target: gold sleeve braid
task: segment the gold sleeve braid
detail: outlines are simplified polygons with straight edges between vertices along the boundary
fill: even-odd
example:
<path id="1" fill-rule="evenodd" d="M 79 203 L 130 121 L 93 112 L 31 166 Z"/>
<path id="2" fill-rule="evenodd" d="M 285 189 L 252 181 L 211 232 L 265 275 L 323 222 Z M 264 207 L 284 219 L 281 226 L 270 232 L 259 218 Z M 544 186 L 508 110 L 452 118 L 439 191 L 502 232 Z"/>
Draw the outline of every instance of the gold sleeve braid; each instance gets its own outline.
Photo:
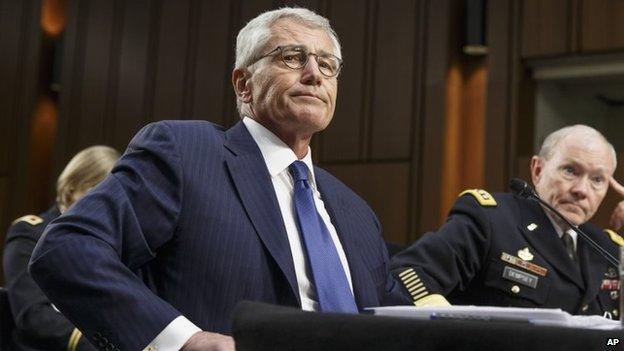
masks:
<path id="1" fill-rule="evenodd" d="M 421 280 L 416 273 L 413 268 L 408 268 L 399 274 L 399 277 L 405 288 L 407 289 L 411 296 L 415 305 L 417 305 L 417 301 L 423 298 L 429 294 L 429 293 Z"/>
<path id="2" fill-rule="evenodd" d="M 67 351 L 75 351 L 79 341 L 82 336 L 82 333 L 76 328 L 74 328 L 70 336 L 67 348 Z"/>

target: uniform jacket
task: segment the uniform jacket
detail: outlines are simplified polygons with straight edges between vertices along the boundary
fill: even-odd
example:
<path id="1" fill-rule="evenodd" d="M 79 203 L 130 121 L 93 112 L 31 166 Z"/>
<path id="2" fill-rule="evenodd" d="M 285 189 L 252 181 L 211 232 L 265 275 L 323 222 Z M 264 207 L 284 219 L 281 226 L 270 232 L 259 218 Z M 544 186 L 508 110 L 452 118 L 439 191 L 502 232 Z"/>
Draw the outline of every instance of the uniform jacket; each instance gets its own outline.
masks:
<path id="1" fill-rule="evenodd" d="M 230 333 L 230 315 L 236 303 L 242 300 L 260 301 L 283 305 L 300 306 L 296 277 L 286 233 L 270 176 L 259 149 L 242 122 L 227 131 L 205 121 L 166 121 L 148 125 L 135 136 L 109 177 L 49 226 L 31 261 L 31 273 L 57 306 L 74 321 L 95 344 L 125 350 L 138 350 L 144 347 L 180 313 L 204 330 L 222 333 Z M 320 168 L 315 168 L 316 181 L 333 223 L 336 227 L 349 263 L 356 302 L 359 308 L 381 305 L 387 291 L 399 291 L 388 273 L 388 260 L 377 219 L 366 203 L 343 184 Z M 129 272 L 142 266 L 153 277 L 154 293 Z"/>
<path id="2" fill-rule="evenodd" d="M 4 272 L 10 304 L 16 326 L 13 335 L 14 349 L 19 350 L 63 351 L 68 350 L 96 350 L 80 334 L 68 320 L 54 308 L 49 300 L 33 280 L 28 273 L 28 263 L 33 250 L 48 223 L 60 215 L 58 208 L 54 206 L 38 216 L 31 215 L 22 217 L 14 222 L 8 231 L 4 250 L 3 261 Z"/>
<path id="3" fill-rule="evenodd" d="M 483 191 L 473 191 L 474 196 L 466 195 L 460 197 L 453 206 L 445 224 L 436 232 L 428 233 L 406 250 L 394 258 L 392 264 L 393 272 L 402 276 L 420 279 L 420 292 L 411 291 L 413 299 L 419 299 L 431 294 L 443 294 L 452 304 L 527 307 L 559 308 L 573 314 L 607 314 L 615 319 L 619 318 L 618 303 L 617 270 L 579 236 L 577 241 L 578 265 L 568 257 L 564 246 L 541 206 L 535 202 L 509 194 L 494 194 L 495 206 L 492 201 L 491 195 Z M 579 227 L 616 258 L 619 254 L 618 246 L 607 233 L 590 224 L 585 224 Z"/>

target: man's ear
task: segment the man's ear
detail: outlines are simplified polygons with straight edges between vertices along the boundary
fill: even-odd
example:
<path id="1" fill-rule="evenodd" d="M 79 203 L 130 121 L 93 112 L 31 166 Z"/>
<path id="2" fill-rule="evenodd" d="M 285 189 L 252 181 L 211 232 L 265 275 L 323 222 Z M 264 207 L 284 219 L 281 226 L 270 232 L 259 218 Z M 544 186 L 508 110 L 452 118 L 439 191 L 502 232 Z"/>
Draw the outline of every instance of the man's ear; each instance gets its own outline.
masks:
<path id="1" fill-rule="evenodd" d="M 249 71 L 245 68 L 238 68 L 233 70 L 232 75 L 232 83 L 236 94 L 238 99 L 244 103 L 248 103 L 252 101 L 251 86 L 250 81 L 251 75 Z"/>
<path id="2" fill-rule="evenodd" d="M 531 158 L 530 165 L 531 177 L 533 185 L 536 186 L 541 178 L 542 170 L 543 172 L 544 163 L 544 159 L 539 156 L 534 156 Z"/>

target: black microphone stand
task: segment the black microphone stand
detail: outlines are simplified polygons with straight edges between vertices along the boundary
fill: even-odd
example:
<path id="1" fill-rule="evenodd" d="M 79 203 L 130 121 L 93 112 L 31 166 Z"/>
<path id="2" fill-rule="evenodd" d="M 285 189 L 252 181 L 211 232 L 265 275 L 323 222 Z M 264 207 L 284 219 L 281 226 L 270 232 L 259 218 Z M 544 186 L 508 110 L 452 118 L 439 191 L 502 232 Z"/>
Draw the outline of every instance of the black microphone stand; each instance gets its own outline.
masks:
<path id="1" fill-rule="evenodd" d="M 540 198 L 538 194 L 524 181 L 517 179 L 512 179 L 511 183 L 516 181 L 524 183 L 522 189 L 518 189 L 511 184 L 511 188 L 520 196 L 535 201 L 544 206 L 551 211 L 587 242 L 604 257 L 608 261 L 617 268 L 619 265 L 619 261 L 586 234 L 579 228 L 570 223 L 562 214 Z"/>

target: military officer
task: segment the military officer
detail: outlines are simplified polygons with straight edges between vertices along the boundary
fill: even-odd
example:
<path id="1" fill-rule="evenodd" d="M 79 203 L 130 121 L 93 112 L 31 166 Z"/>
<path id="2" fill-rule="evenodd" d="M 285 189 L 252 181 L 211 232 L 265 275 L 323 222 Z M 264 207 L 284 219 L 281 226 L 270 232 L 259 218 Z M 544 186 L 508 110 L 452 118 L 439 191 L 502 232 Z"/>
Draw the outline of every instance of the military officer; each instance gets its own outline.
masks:
<path id="1" fill-rule="evenodd" d="M 55 204 L 47 211 L 39 215 L 27 215 L 16 219 L 8 230 L 4 252 L 3 265 L 7 286 L 8 296 L 16 327 L 13 334 L 14 350 L 20 351 L 57 350 L 77 351 L 96 350 L 68 320 L 53 306 L 28 273 L 28 263 L 33 250 L 48 223 L 57 217 L 100 181 L 108 174 L 119 157 L 119 153 L 115 149 L 105 146 L 92 146 L 77 153 L 67 165 L 57 180 L 57 198 Z"/>
<path id="2" fill-rule="evenodd" d="M 564 223 L 536 202 L 507 193 L 490 194 L 482 189 L 463 191 L 452 208 L 445 224 L 436 233 L 428 233 L 392 260 L 393 273 L 397 274 L 416 305 L 426 304 L 437 298 L 436 303 L 445 298 L 452 304 L 526 307 L 559 308 L 573 314 L 597 314 L 619 319 L 617 267 L 613 266 Z M 616 165 L 616 154 L 611 144 L 595 129 L 580 124 L 555 131 L 546 138 L 539 153 L 531 159 L 531 176 L 538 195 L 591 237 L 596 242 L 616 257 L 624 240 L 613 231 L 604 231 L 588 223 L 605 196 Z"/>

